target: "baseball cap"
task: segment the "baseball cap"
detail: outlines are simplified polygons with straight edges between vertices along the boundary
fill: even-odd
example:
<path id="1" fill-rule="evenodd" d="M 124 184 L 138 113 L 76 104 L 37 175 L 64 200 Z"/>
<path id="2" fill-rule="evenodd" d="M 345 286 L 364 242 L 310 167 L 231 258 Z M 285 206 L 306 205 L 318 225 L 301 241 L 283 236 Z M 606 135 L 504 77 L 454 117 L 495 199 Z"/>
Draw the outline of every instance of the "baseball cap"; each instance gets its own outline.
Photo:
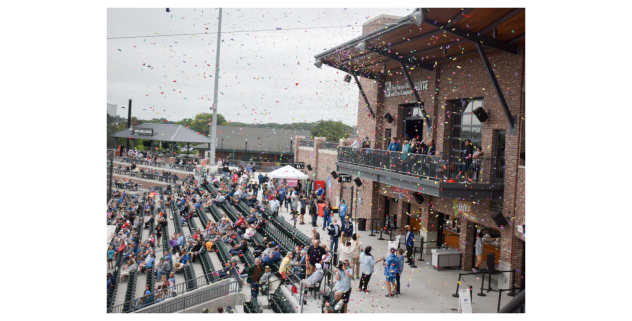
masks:
<path id="1" fill-rule="evenodd" d="M 146 291 L 145 293 L 146 295 L 150 295 L 152 293 L 150 291 Z"/>

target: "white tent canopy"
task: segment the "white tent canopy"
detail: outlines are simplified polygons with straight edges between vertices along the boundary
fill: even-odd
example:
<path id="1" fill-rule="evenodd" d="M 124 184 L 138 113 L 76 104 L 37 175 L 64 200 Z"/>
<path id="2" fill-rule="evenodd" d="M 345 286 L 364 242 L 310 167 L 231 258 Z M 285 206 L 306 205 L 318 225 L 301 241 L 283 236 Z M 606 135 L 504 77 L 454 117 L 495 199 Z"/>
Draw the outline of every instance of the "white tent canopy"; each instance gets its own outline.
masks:
<path id="1" fill-rule="evenodd" d="M 271 178 L 284 179 L 307 179 L 308 175 L 305 174 L 296 169 L 289 165 L 271 172 L 266 175 Z"/>

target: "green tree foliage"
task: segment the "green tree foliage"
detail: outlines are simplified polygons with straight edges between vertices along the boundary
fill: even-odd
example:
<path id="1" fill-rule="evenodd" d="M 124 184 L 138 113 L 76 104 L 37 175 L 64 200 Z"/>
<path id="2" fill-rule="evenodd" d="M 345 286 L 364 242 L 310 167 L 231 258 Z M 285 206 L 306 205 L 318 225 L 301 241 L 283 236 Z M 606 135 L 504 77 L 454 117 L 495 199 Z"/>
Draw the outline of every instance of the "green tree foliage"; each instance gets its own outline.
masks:
<path id="1" fill-rule="evenodd" d="M 177 124 L 188 126 L 188 128 L 205 135 L 208 135 L 209 131 L 209 125 L 212 121 L 212 113 L 198 113 L 194 118 L 190 118 L 177 122 Z M 226 125 L 227 122 L 223 115 L 219 114 L 217 116 L 217 125 Z"/>
<path id="2" fill-rule="evenodd" d="M 312 137 L 325 137 L 327 141 L 337 141 L 342 138 L 346 138 L 350 137 L 352 133 L 353 127 L 346 125 L 340 121 L 333 121 L 330 120 L 326 121 L 319 121 L 315 123 L 311 130 Z"/>

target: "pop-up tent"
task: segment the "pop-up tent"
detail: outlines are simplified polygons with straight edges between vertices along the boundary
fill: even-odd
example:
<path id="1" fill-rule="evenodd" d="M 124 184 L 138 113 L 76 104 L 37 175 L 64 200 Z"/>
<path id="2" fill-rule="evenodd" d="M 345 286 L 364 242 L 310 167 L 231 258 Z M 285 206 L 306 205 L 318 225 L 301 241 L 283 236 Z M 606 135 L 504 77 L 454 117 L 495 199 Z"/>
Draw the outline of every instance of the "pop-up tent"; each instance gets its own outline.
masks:
<path id="1" fill-rule="evenodd" d="M 307 179 L 308 177 L 309 176 L 301 172 L 293 167 L 288 165 L 288 166 L 283 167 L 274 171 L 270 172 L 267 176 L 271 178 L 282 179 Z"/>

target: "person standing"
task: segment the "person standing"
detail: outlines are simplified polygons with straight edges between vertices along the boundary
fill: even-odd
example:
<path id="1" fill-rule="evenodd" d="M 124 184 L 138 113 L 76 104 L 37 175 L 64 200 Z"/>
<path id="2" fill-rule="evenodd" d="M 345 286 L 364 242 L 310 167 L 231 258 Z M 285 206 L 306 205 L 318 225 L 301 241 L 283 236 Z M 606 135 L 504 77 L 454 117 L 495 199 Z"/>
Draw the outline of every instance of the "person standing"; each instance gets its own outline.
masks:
<path id="1" fill-rule="evenodd" d="M 389 293 L 386 298 L 396 297 L 397 295 L 393 293 L 392 289 L 396 291 L 396 272 L 398 268 L 398 261 L 395 252 L 396 252 L 395 248 L 391 248 L 390 253 L 385 262 L 384 273 L 387 284 L 387 289 Z"/>
<path id="2" fill-rule="evenodd" d="M 403 144 L 402 149 L 401 160 L 400 167 L 401 165 L 400 170 L 403 172 L 407 172 L 407 166 L 408 154 L 410 151 L 410 145 L 408 140 L 407 138 L 404 142 L 404 146 Z"/>
<path id="3" fill-rule="evenodd" d="M 309 214 L 311 215 L 312 221 L 312 225 L 313 227 L 317 227 L 317 221 L 318 213 L 317 209 L 316 200 L 314 196 L 312 195 L 310 195 L 309 208 Z"/>
<path id="4" fill-rule="evenodd" d="M 324 230 L 326 229 L 328 224 L 330 224 L 330 215 L 332 211 L 332 209 L 329 201 L 327 203 L 323 210 L 324 215 L 323 218 L 323 226 L 322 230 Z"/>
<path id="5" fill-rule="evenodd" d="M 351 290 L 351 282 L 352 272 L 349 266 L 349 262 L 346 260 L 338 264 L 340 265 L 336 271 L 336 278 L 335 276 L 336 281 L 335 290 L 343 293 L 342 298 L 344 302 L 343 313 L 347 313 L 347 306 L 349 301 Z"/>
<path id="6" fill-rule="evenodd" d="M 482 264 L 483 260 L 483 244 L 482 240 L 483 236 L 483 231 L 479 232 L 477 236 L 478 236 L 475 243 L 475 253 L 477 260 L 475 267 L 471 268 L 473 272 L 478 272 L 479 266 Z"/>
<path id="7" fill-rule="evenodd" d="M 396 295 L 401 295 L 401 287 L 400 278 L 404 268 L 404 258 L 403 253 L 405 252 L 401 248 L 397 250 L 398 255 L 397 258 L 397 265 L 398 263 L 396 274 L 396 280 L 397 284 Z"/>
<path id="8" fill-rule="evenodd" d="M 351 262 L 350 267 L 352 267 L 353 273 L 352 279 L 358 278 L 359 261 L 356 265 L 356 260 L 353 259 L 357 251 L 359 257 L 359 252 L 358 248 L 359 238 L 354 233 L 353 237 L 353 241 L 348 241 L 342 245 L 339 255 L 341 261 L 347 260 Z"/>
<path id="9" fill-rule="evenodd" d="M 412 230 L 411 226 L 407 225 L 406 228 L 407 228 L 406 241 L 407 260 L 407 264 L 411 265 L 415 262 L 413 262 L 414 258 L 413 259 L 414 241 L 414 233 Z"/>
<path id="10" fill-rule="evenodd" d="M 341 199 L 341 204 L 339 207 L 339 214 L 341 222 L 344 222 L 346 217 L 347 211 L 348 208 L 344 199 L 342 201 Z"/>
<path id="11" fill-rule="evenodd" d="M 365 149 L 370 149 L 370 141 L 368 136 L 366 137 L 365 137 L 362 143 L 362 148 Z"/>
<path id="12" fill-rule="evenodd" d="M 470 172 L 472 164 L 473 151 L 473 147 L 470 140 L 468 138 L 465 143 L 465 149 L 463 157 L 464 162 L 463 167 L 463 171 L 465 175 L 465 179 L 466 183 L 469 182 Z"/>
<path id="13" fill-rule="evenodd" d="M 326 253 L 325 249 L 321 247 L 318 239 L 312 239 L 312 246 L 309 247 L 307 251 L 308 261 L 307 272 L 307 276 L 310 276 L 315 270 L 315 263 L 322 263 L 322 256 Z"/>
<path id="14" fill-rule="evenodd" d="M 306 224 L 304 222 L 304 216 L 306 211 L 306 207 L 307 203 L 303 195 L 301 194 L 299 198 L 300 206 L 300 224 L 302 225 Z"/>
<path id="15" fill-rule="evenodd" d="M 367 246 L 365 250 L 360 254 L 360 258 L 361 270 L 362 274 L 360 282 L 358 291 L 363 291 L 367 293 L 371 292 L 367 289 L 372 274 L 374 271 L 374 265 L 379 262 L 384 260 L 384 257 L 376 262 L 374 258 L 371 254 L 372 246 Z"/>
<path id="16" fill-rule="evenodd" d="M 346 243 L 354 233 L 353 225 L 350 221 L 350 217 L 346 217 L 344 222 L 342 224 L 343 244 L 347 244 Z"/>
<path id="17" fill-rule="evenodd" d="M 396 171 L 398 163 L 398 156 L 397 152 L 401 149 L 399 145 L 396 141 L 396 137 L 392 137 L 392 141 L 389 145 L 387 149 L 390 153 L 390 162 L 391 162 L 390 166 L 390 170 L 395 171 Z"/>
<path id="18" fill-rule="evenodd" d="M 341 234 L 341 228 L 337 223 L 337 219 L 334 219 L 333 223 L 328 227 L 328 233 L 330 237 L 330 249 L 331 247 L 333 253 L 337 252 L 338 248 L 338 244 L 339 238 Z"/>

